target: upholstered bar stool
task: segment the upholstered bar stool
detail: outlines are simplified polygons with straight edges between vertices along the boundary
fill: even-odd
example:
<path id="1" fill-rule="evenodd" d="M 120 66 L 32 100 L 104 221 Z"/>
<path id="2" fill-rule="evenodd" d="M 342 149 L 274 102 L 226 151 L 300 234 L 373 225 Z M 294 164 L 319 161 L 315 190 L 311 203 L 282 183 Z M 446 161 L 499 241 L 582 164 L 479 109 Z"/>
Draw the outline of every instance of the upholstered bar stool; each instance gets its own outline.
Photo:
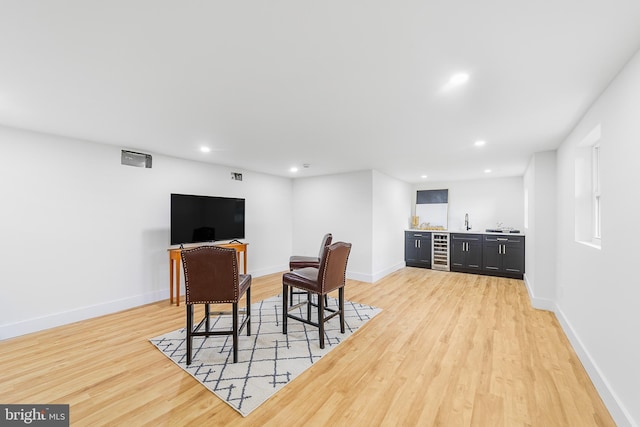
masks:
<path id="1" fill-rule="evenodd" d="M 181 255 L 184 270 L 186 294 L 186 305 L 187 365 L 191 365 L 192 357 L 192 340 L 194 336 L 233 335 L 233 362 L 236 363 L 238 358 L 238 337 L 246 325 L 247 335 L 250 337 L 251 275 L 238 274 L 238 261 L 235 249 L 212 246 L 202 246 L 193 249 L 183 250 Z M 233 315 L 231 330 L 210 330 L 210 318 L 212 314 L 223 315 Z M 194 304 L 205 304 L 205 315 L 194 329 L 193 324 Z M 210 313 L 210 304 L 225 304 L 232 303 L 232 311 Z M 240 299 L 246 294 L 246 309 L 241 313 L 238 308 Z M 243 321 L 239 322 L 240 314 L 245 314 Z"/>
<path id="2" fill-rule="evenodd" d="M 319 252 L 317 257 L 315 256 L 308 256 L 294 255 L 290 257 L 289 263 L 290 271 L 303 268 L 310 267 L 319 268 L 321 258 L 323 254 L 325 247 L 331 244 L 332 240 L 332 233 L 328 233 L 324 235 L 321 243 Z M 289 297 L 290 304 L 293 304 L 293 294 L 303 294 L 307 292 L 295 292 L 291 287 L 290 294 L 290 299 Z M 325 303 L 327 300 L 325 297 Z"/>
<path id="3" fill-rule="evenodd" d="M 319 328 L 320 348 L 324 348 L 324 323 L 334 317 L 339 315 L 341 332 L 345 331 L 344 318 L 344 288 L 346 281 L 346 270 L 351 243 L 337 242 L 326 247 L 320 262 L 319 268 L 309 267 L 294 270 L 283 275 L 283 334 L 287 334 L 287 327 L 288 319 L 293 319 Z M 307 300 L 288 308 L 288 297 L 292 288 L 302 290 L 308 294 Z M 331 309 L 326 307 L 326 294 L 338 289 L 338 309 Z M 307 319 L 289 313 L 303 305 L 307 307 Z M 318 321 L 314 322 L 311 318 L 312 306 L 317 308 Z M 311 294 L 317 294 L 317 305 L 312 301 Z M 325 316 L 325 312 L 330 312 L 329 316 Z"/>

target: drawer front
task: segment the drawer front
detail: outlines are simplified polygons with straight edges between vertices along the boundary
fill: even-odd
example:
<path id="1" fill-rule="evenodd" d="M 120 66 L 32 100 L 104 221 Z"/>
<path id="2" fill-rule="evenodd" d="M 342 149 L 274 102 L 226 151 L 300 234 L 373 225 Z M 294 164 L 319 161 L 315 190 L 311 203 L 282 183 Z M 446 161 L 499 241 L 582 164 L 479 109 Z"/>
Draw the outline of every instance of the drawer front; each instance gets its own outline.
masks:
<path id="1" fill-rule="evenodd" d="M 510 236 L 504 235 L 506 236 L 496 235 L 484 235 L 484 240 L 485 242 L 508 243 L 523 243 L 524 241 L 524 237 L 522 236 Z"/>
<path id="2" fill-rule="evenodd" d="M 453 240 L 468 241 L 476 241 L 481 242 L 482 240 L 483 235 L 481 234 L 451 234 L 451 239 Z"/>
<path id="3" fill-rule="evenodd" d="M 410 238 L 421 239 L 426 238 L 430 239 L 431 237 L 431 232 L 405 231 L 405 238 Z"/>

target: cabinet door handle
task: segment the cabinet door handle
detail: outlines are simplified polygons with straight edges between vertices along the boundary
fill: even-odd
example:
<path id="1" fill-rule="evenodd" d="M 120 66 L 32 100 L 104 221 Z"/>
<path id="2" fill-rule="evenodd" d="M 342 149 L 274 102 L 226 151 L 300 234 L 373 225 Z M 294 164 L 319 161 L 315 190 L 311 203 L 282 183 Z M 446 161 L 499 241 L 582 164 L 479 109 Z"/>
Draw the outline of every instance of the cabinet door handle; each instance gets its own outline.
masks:
<path id="1" fill-rule="evenodd" d="M 503 247 L 503 255 L 506 255 L 506 245 L 502 245 Z"/>
<path id="2" fill-rule="evenodd" d="M 502 246 L 501 243 L 498 247 L 499 251 L 499 255 L 503 254 L 502 253 Z"/>

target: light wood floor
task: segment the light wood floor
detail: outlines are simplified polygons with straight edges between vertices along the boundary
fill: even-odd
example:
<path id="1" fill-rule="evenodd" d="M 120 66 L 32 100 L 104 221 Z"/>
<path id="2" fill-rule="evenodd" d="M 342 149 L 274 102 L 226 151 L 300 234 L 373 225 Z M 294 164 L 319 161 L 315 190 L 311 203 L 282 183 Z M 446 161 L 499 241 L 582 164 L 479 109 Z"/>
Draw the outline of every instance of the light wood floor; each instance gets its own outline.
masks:
<path id="1" fill-rule="evenodd" d="M 345 298 L 379 307 L 384 310 L 351 337 L 244 419 L 157 350 L 147 339 L 184 326 L 184 306 L 170 306 L 168 300 L 114 314 L 0 342 L 0 403 L 70 403 L 72 426 L 123 425 L 129 426 L 234 425 L 285 425 L 518 426 L 611 426 L 615 425 L 552 313 L 532 309 L 522 281 L 411 268 L 404 268 L 373 284 L 348 281 Z M 253 279 L 253 301 L 258 301 L 281 292 L 281 274 Z"/>

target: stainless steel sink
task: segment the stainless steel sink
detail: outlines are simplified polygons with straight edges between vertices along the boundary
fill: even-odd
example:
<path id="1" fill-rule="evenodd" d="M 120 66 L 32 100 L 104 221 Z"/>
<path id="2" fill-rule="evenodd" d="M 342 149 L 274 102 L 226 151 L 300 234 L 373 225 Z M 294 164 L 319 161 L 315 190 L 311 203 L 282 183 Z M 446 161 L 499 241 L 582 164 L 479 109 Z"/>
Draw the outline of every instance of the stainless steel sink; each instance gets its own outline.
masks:
<path id="1" fill-rule="evenodd" d="M 491 233 L 520 233 L 520 230 L 512 229 L 508 230 L 498 229 L 486 229 L 486 232 Z"/>

